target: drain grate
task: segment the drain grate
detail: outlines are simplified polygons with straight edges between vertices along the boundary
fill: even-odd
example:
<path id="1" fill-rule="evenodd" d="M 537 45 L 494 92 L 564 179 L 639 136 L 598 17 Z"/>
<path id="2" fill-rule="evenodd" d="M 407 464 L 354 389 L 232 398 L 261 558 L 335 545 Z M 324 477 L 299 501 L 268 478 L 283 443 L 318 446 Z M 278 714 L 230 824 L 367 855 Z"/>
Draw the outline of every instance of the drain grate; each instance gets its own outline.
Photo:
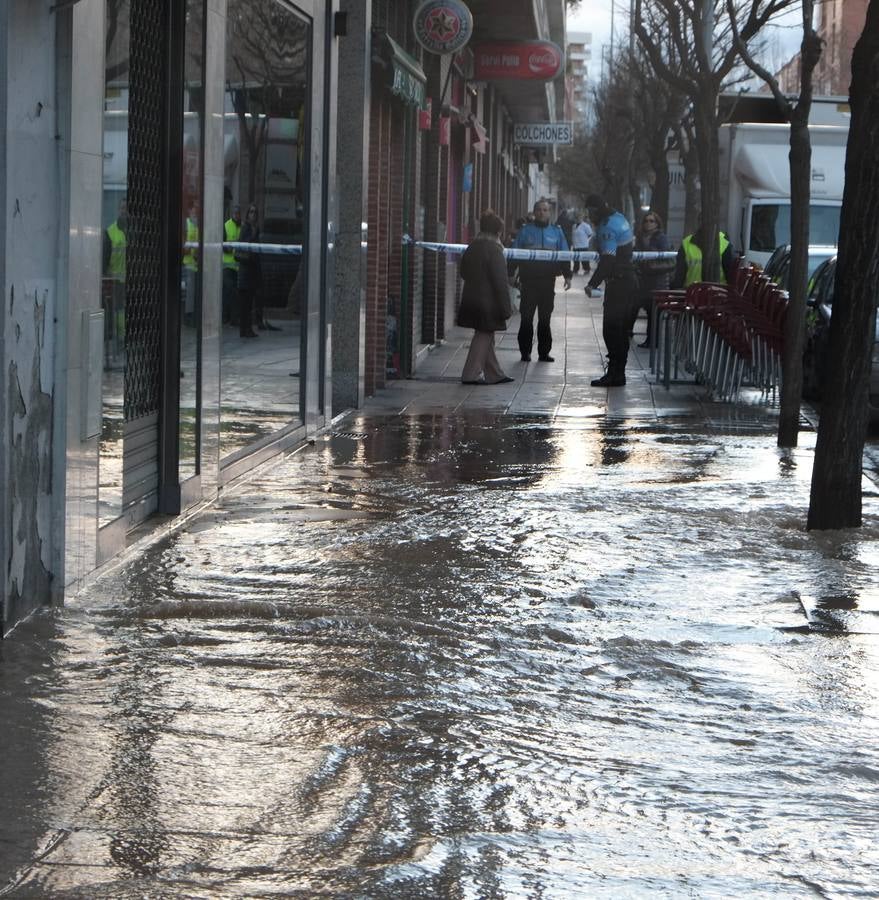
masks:
<path id="1" fill-rule="evenodd" d="M 370 434 L 362 432 L 346 431 L 348 432 L 337 432 L 333 434 L 333 437 L 338 437 L 356 440 L 361 440 L 366 439 Z"/>

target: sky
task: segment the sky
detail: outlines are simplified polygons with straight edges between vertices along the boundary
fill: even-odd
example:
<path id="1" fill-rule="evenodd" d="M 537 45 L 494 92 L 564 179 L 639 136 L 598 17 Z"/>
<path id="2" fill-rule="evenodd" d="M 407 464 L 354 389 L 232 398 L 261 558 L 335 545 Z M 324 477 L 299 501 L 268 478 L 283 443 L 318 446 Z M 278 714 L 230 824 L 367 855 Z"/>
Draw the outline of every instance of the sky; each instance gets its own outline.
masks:
<path id="1" fill-rule="evenodd" d="M 602 56 L 602 46 L 609 45 L 611 33 L 611 23 L 613 18 L 615 46 L 625 45 L 628 40 L 628 27 L 630 0 L 617 0 L 612 4 L 611 0 L 582 0 L 576 12 L 569 12 L 567 19 L 567 31 L 580 31 L 591 32 L 593 36 L 593 64 L 590 68 L 591 73 L 598 74 Z M 780 23 L 780 27 L 773 27 L 773 42 L 776 46 L 772 51 L 772 69 L 779 68 L 787 60 L 796 53 L 801 37 L 799 10 L 795 10 Z"/>

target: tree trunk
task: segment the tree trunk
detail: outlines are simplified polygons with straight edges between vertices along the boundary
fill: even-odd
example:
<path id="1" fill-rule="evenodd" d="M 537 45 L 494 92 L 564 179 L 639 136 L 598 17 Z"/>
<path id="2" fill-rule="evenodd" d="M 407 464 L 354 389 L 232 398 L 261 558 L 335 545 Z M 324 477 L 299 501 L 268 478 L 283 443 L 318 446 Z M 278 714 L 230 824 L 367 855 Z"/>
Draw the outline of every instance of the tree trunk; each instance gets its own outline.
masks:
<path id="1" fill-rule="evenodd" d="M 685 210 L 684 235 L 692 233 L 698 225 L 699 214 L 698 210 L 699 194 L 699 170 L 698 155 L 693 143 L 687 149 L 682 158 L 684 166 L 685 190 Z"/>
<path id="2" fill-rule="evenodd" d="M 803 34 L 800 51 L 800 89 L 798 101 L 790 116 L 791 239 L 789 305 L 785 323 L 785 336 L 782 366 L 782 382 L 778 445 L 782 447 L 795 447 L 798 441 L 803 375 L 802 365 L 808 272 L 808 255 L 811 189 L 811 139 L 809 121 L 813 92 L 813 73 L 822 53 L 822 44 L 814 29 L 814 3 L 810 0 L 802 0 Z"/>
<path id="3" fill-rule="evenodd" d="M 667 222 L 668 218 L 669 194 L 669 174 L 667 156 L 665 149 L 665 141 L 663 141 L 661 151 L 657 150 L 651 161 L 651 166 L 654 172 L 655 179 L 651 194 L 651 208 L 661 216 L 663 222 Z"/>
<path id="4" fill-rule="evenodd" d="M 696 141 L 700 174 L 700 204 L 703 239 L 702 254 L 702 280 L 715 282 L 719 280 L 720 270 L 720 260 L 717 234 L 718 230 L 718 211 L 720 207 L 720 194 L 718 126 L 716 110 L 717 94 L 709 87 L 704 85 L 695 104 Z"/>
<path id="5" fill-rule="evenodd" d="M 850 97 L 852 115 L 847 148 L 844 193 L 833 312 L 829 333 L 828 370 L 816 447 L 807 527 L 812 530 L 861 526 L 862 517 L 862 462 L 867 420 L 868 387 L 875 322 L 876 300 L 879 287 L 879 78 L 879 0 L 870 0 L 864 30 L 853 52 Z"/>
<path id="6" fill-rule="evenodd" d="M 807 290 L 811 167 L 811 143 L 808 125 L 810 101 L 803 105 L 802 97 L 791 122 L 790 141 L 791 207 L 791 249 L 789 302 L 785 322 L 780 413 L 777 444 L 781 447 L 796 447 L 798 441 L 803 375 L 803 353 L 806 294 Z"/>

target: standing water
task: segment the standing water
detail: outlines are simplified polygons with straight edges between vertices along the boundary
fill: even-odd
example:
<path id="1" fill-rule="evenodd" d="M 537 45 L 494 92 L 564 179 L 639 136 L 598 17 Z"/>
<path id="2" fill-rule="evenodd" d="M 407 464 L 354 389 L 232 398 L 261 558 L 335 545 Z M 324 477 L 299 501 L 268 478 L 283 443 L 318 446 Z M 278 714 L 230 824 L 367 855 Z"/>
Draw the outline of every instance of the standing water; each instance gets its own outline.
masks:
<path id="1" fill-rule="evenodd" d="M 369 419 L 267 468 L 187 528 L 106 574 L 64 610 L 25 623 L 1 649 L 0 895 L 84 897 L 653 897 L 876 896 L 879 891 L 879 602 L 877 496 L 866 481 L 864 528 L 827 534 L 805 532 L 812 450 L 779 451 L 765 431 L 696 432 L 691 423 L 585 420 L 561 423 L 485 416 Z"/>

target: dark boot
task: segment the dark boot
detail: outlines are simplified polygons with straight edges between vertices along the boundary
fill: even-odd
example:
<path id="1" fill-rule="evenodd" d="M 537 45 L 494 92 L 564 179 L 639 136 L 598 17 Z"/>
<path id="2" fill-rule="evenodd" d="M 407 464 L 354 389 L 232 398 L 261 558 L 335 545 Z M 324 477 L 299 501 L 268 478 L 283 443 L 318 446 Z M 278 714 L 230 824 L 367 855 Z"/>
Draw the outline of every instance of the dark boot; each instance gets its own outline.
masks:
<path id="1" fill-rule="evenodd" d="M 603 376 L 591 381 L 591 386 L 598 387 L 611 387 L 624 386 L 626 383 L 626 379 L 624 375 L 612 375 L 609 371 Z"/>

